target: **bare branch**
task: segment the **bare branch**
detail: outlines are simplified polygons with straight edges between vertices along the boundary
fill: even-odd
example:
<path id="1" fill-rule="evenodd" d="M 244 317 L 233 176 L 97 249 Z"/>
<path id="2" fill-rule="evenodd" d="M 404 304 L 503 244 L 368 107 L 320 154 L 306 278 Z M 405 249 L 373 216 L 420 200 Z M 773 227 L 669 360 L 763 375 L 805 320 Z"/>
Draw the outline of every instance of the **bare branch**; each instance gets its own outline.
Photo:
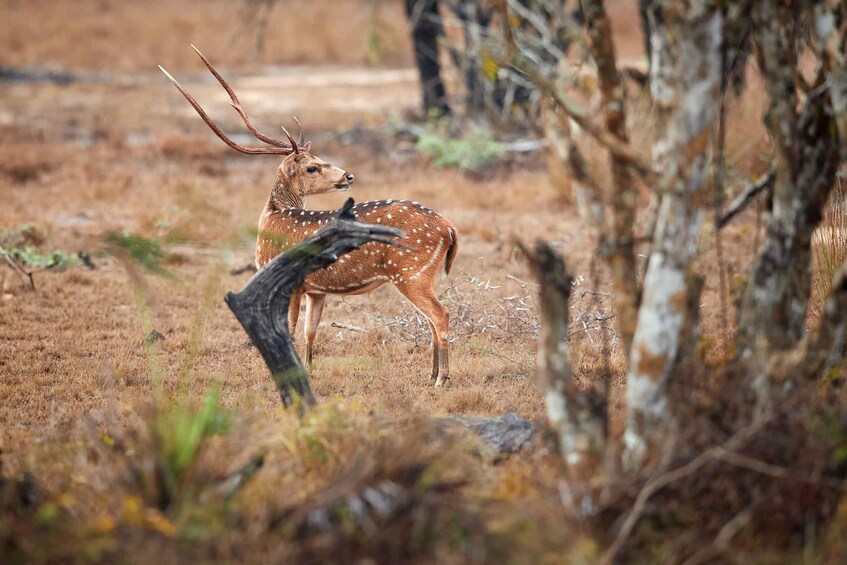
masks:
<path id="1" fill-rule="evenodd" d="M 763 191 L 772 189 L 775 179 L 775 168 L 772 167 L 762 176 L 754 182 L 747 184 L 742 192 L 731 203 L 720 217 L 717 228 L 721 229 L 727 225 L 732 219 L 746 209 L 749 204 L 754 201 L 755 197 Z"/>
<path id="2" fill-rule="evenodd" d="M 683 565 L 696 565 L 713 561 L 716 556 L 727 550 L 729 542 L 738 532 L 750 523 L 752 516 L 752 506 L 748 506 L 737 514 L 723 526 L 715 538 L 712 544 L 699 551 L 686 560 Z"/>
<path id="3" fill-rule="evenodd" d="M 611 565 L 631 534 L 635 526 L 642 515 L 647 503 L 651 497 L 669 485 L 690 475 L 697 471 L 714 458 L 721 452 L 734 450 L 759 432 L 770 419 L 770 413 L 765 413 L 757 416 L 751 423 L 734 434 L 723 443 L 705 451 L 684 465 L 648 481 L 638 494 L 632 508 L 623 523 L 613 543 L 602 557 L 599 563 Z"/>
<path id="4" fill-rule="evenodd" d="M 522 67 L 512 64 L 512 68 L 523 74 L 545 94 L 553 100 L 556 106 L 593 138 L 628 165 L 633 166 L 640 175 L 650 178 L 652 174 L 651 166 L 642 157 L 629 143 L 623 142 L 604 128 L 592 122 L 587 116 L 586 111 L 573 101 L 567 98 L 552 81 L 535 70 L 526 67 Z"/>
<path id="5" fill-rule="evenodd" d="M 331 322 L 331 327 L 348 330 L 353 332 L 362 333 L 366 332 L 366 330 L 355 326 L 335 322 Z"/>
<path id="6" fill-rule="evenodd" d="M 23 277 L 27 276 L 31 290 L 36 290 L 33 274 L 35 273 L 26 270 L 9 254 L 5 248 L 0 247 L 0 253 L 16 274 L 25 282 Z"/>
<path id="7" fill-rule="evenodd" d="M 845 481 L 826 477 L 817 477 L 799 474 L 791 469 L 781 466 L 768 463 L 736 452 L 719 446 L 713 453 L 713 457 L 729 464 L 739 467 L 774 478 L 808 483 L 826 486 L 833 488 L 840 489 L 845 486 Z"/>

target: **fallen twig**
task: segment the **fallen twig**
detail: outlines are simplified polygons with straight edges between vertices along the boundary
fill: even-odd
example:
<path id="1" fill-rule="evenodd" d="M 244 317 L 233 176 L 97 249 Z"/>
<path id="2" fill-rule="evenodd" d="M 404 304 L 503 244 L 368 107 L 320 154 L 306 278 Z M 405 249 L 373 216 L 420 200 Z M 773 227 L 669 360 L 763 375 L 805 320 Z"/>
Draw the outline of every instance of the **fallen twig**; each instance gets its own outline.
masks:
<path id="1" fill-rule="evenodd" d="M 0 247 L 0 254 L 2 254 L 7 262 L 16 274 L 20 277 L 23 282 L 26 282 L 24 275 L 28 278 L 31 290 L 35 291 L 36 289 L 34 281 L 33 272 L 27 271 L 7 252 L 5 248 Z"/>
<path id="2" fill-rule="evenodd" d="M 367 331 L 366 330 L 355 326 L 333 322 L 332 321 L 331 327 L 348 330 L 350 331 L 363 333 Z"/>

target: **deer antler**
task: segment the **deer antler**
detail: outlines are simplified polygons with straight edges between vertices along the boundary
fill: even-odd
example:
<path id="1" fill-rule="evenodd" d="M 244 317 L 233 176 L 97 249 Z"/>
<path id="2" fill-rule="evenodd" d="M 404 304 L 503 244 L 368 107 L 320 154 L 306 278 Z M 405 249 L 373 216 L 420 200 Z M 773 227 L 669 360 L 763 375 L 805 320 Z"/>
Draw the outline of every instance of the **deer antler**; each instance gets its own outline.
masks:
<path id="1" fill-rule="evenodd" d="M 286 135 L 293 149 L 293 153 L 295 154 L 299 153 L 300 150 L 297 143 L 294 140 L 284 125 L 282 126 L 281 126 L 283 131 Z M 302 133 L 301 135 L 301 140 L 302 138 Z"/>
<path id="2" fill-rule="evenodd" d="M 294 143 L 290 144 L 264 135 L 255 128 L 242 108 L 237 97 L 232 89 L 196 47 L 192 46 L 204 63 L 231 97 L 233 108 L 238 112 L 248 129 L 261 141 L 274 147 L 252 147 L 239 144 L 226 135 L 208 115 L 194 98 L 179 84 L 177 80 L 160 65 L 160 69 L 170 80 L 203 120 L 221 140 L 234 149 L 247 154 L 277 154 L 288 155 L 299 150 Z"/>
<path id="3" fill-rule="evenodd" d="M 243 108 L 237 96 L 233 90 L 195 45 L 191 46 L 209 70 L 229 95 L 231 99 L 231 105 L 240 116 L 248 129 L 256 138 L 270 145 L 278 147 L 290 147 L 287 143 L 281 140 L 273 138 L 262 133 L 253 125 Z M 306 142 L 302 137 L 302 127 L 301 129 L 301 137 L 298 143 L 301 147 Z"/>
<path id="4" fill-rule="evenodd" d="M 297 144 L 300 149 L 307 151 L 309 151 L 311 146 L 311 141 L 306 141 L 304 131 L 299 119 L 295 116 L 292 117 L 298 126 L 299 132 Z"/>

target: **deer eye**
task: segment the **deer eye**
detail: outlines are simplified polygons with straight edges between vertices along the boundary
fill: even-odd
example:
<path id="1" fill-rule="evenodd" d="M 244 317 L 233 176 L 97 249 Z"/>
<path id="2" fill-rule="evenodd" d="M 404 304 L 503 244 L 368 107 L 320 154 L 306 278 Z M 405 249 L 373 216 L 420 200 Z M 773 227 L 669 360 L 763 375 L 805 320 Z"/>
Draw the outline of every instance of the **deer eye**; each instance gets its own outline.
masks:
<path id="1" fill-rule="evenodd" d="M 308 173 L 313 174 L 317 172 L 318 168 L 315 166 L 310 166 L 306 169 Z"/>

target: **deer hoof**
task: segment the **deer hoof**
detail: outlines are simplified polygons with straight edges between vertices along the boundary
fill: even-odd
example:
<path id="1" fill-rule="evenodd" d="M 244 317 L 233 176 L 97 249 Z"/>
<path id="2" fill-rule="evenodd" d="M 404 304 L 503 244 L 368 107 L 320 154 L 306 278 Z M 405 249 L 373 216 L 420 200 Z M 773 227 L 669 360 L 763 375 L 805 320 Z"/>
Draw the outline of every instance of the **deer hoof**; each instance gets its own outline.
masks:
<path id="1" fill-rule="evenodd" d="M 450 377 L 446 375 L 440 376 L 442 375 L 438 376 L 435 383 L 435 387 L 443 387 L 447 385 Z"/>

